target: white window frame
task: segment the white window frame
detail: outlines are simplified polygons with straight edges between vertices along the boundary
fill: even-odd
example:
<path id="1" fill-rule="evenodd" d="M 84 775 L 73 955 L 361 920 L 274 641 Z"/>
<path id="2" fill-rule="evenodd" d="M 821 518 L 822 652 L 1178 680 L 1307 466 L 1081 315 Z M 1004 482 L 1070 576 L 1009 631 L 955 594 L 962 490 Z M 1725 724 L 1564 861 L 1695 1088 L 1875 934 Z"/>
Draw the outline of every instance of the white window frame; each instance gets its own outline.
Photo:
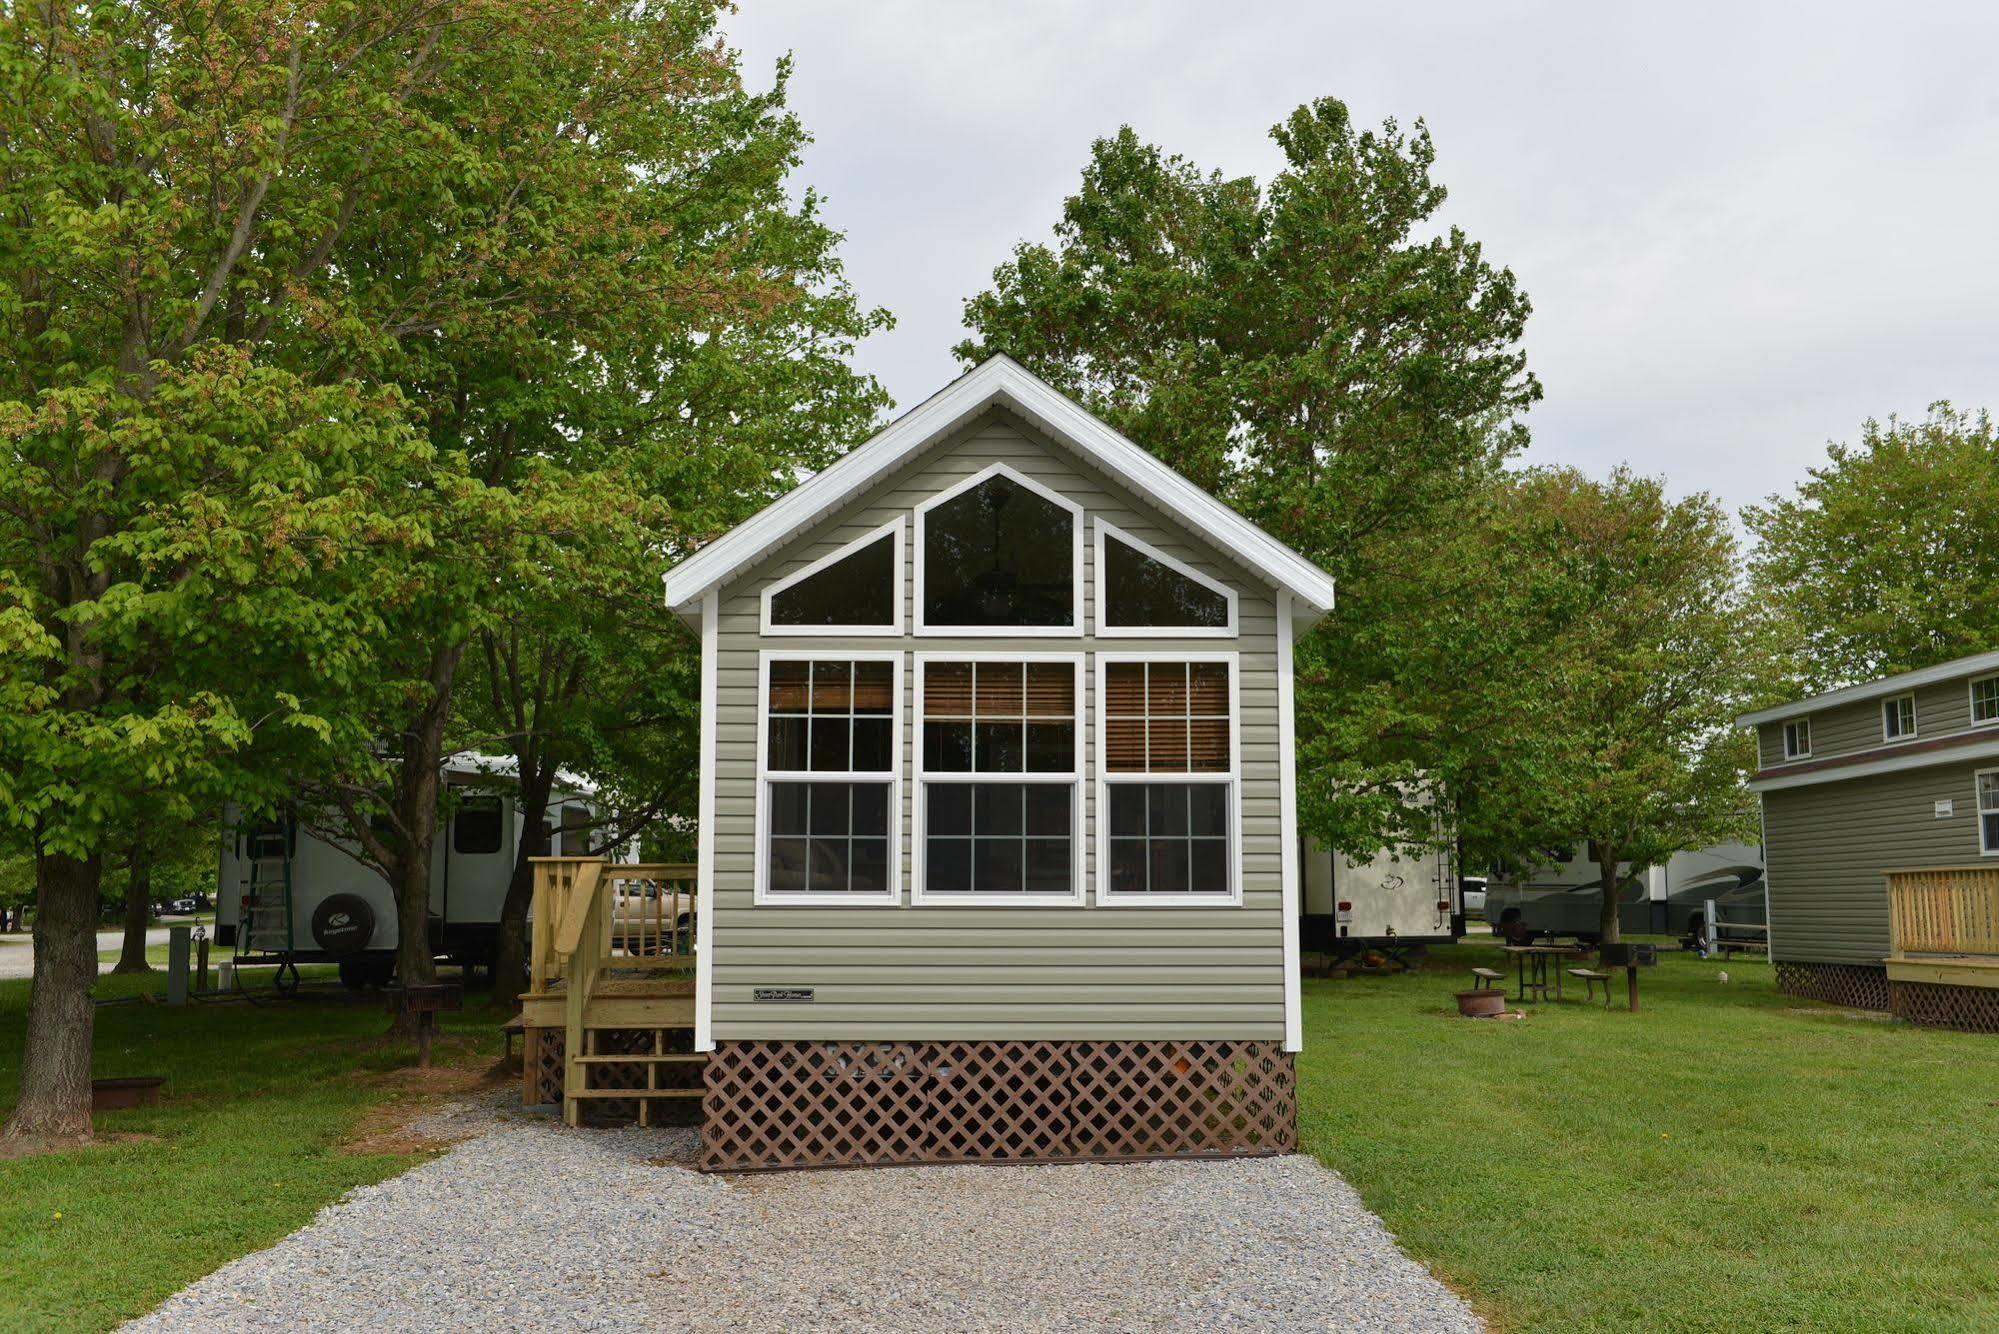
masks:
<path id="1" fill-rule="evenodd" d="M 1981 781 L 1986 775 L 1999 775 L 1999 769 L 1989 768 L 1975 771 L 1973 787 L 1974 806 L 1979 832 L 1981 856 L 1999 856 L 1999 846 L 1989 845 L 1986 838 L 1986 814 L 1999 812 L 1999 806 L 1987 808 L 1984 803 Z"/>
<path id="2" fill-rule="evenodd" d="M 803 568 L 767 586 L 761 594 L 760 634 L 767 637 L 901 637 L 905 632 L 906 589 L 905 584 L 905 522 L 899 517 L 843 545 L 831 553 L 815 560 Z M 892 535 L 893 619 L 889 625 L 847 625 L 791 626 L 773 624 L 773 597 L 880 540 Z"/>
<path id="3" fill-rule="evenodd" d="M 1806 759 L 1812 756 L 1811 735 L 1811 718 L 1805 717 L 1785 720 L 1781 725 L 1780 741 L 1785 762 Z M 1801 726 L 1804 730 L 1806 743 L 1802 749 L 1792 750 L 1792 729 Z"/>
<path id="4" fill-rule="evenodd" d="M 914 772 L 912 815 L 911 904 L 926 907 L 1080 907 L 1088 902 L 1083 853 L 1088 827 L 1084 799 L 1088 699 L 1086 695 L 1085 654 L 1078 651 L 933 650 L 914 653 L 913 713 L 915 720 L 912 745 Z M 926 768 L 923 730 L 926 719 L 923 701 L 927 665 L 932 662 L 1069 663 L 1075 676 L 1074 767 L 1068 774 L 1004 773 L 976 771 L 930 774 Z M 1067 782 L 1072 792 L 1072 891 L 1066 894 L 962 893 L 925 894 L 927 852 L 927 783 L 1030 783 L 1054 786 Z"/>
<path id="5" fill-rule="evenodd" d="M 1879 705 L 1883 742 L 1887 744 L 1897 744 L 1917 738 L 1919 733 L 1915 693 L 1911 691 L 1890 696 L 1881 700 Z M 1891 707 L 1897 708 L 1899 717 L 1899 705 L 1906 700 L 1909 705 L 1909 727 L 1907 731 L 1891 735 L 1888 730 L 1887 713 Z"/>
<path id="6" fill-rule="evenodd" d="M 903 775 L 906 738 L 903 654 L 900 650 L 828 649 L 766 649 L 759 652 L 756 746 L 757 752 L 753 904 L 760 906 L 859 907 L 901 906 L 901 834 L 903 823 Z M 891 746 L 894 762 L 886 778 L 889 784 L 888 883 L 882 894 L 816 894 L 808 892 L 773 892 L 768 886 L 768 843 L 770 836 L 770 788 L 775 781 L 880 782 L 886 776 L 879 772 L 770 770 L 769 765 L 769 680 L 771 663 L 780 661 L 813 661 L 888 662 L 892 664 Z"/>
<path id="7" fill-rule="evenodd" d="M 1237 638 L 1239 633 L 1237 593 L 1233 588 L 1205 574 L 1098 516 L 1094 521 L 1093 544 L 1095 607 L 1095 636 L 1102 639 L 1170 638 L 1174 639 Z M 1149 627 L 1109 625 L 1107 617 L 1105 546 L 1107 536 L 1133 548 L 1148 558 L 1226 599 L 1226 623 L 1220 627 L 1170 626 Z"/>
<path id="8" fill-rule="evenodd" d="M 1084 634 L 1083 587 L 1084 531 L 1085 515 L 1081 505 L 1003 463 L 995 463 L 919 503 L 914 510 L 914 634 L 919 636 L 1000 639 L 1059 637 L 1077 639 Z M 1070 624 L 1058 626 L 933 626 L 925 619 L 926 590 L 925 554 L 927 514 L 931 509 L 995 477 L 1002 475 L 1021 487 L 1063 508 L 1070 515 L 1072 534 L 1072 611 Z"/>
<path id="9" fill-rule="evenodd" d="M 1096 771 L 1094 811 L 1097 882 L 1094 901 L 1098 907 L 1163 909 L 1197 907 L 1240 907 L 1243 903 L 1240 658 L 1237 651 L 1163 650 L 1095 653 Z M 1110 774 L 1107 763 L 1107 711 L 1104 706 L 1108 665 L 1118 664 L 1155 663 L 1225 663 L 1229 668 L 1230 755 L 1227 774 L 1130 773 Z M 1153 894 L 1146 892 L 1118 894 L 1110 888 L 1109 863 L 1110 822 L 1108 789 L 1117 784 L 1183 783 L 1224 783 L 1228 786 L 1229 886 L 1227 893 Z"/>
<path id="10" fill-rule="evenodd" d="M 1984 675 L 1971 678 L 1967 683 L 1967 697 L 1969 726 L 1976 728 L 1999 726 L 1999 712 L 1990 718 L 1980 719 L 1977 715 L 1977 687 L 1988 682 L 1999 682 L 1999 674 L 1989 673 Z"/>

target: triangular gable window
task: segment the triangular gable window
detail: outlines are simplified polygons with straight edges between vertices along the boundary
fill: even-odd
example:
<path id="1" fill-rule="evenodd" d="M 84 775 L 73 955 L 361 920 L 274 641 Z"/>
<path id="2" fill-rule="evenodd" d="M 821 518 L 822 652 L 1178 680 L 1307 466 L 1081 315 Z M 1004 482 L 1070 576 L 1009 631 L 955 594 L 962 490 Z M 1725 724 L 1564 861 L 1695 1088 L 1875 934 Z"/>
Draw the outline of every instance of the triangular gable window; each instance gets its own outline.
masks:
<path id="1" fill-rule="evenodd" d="M 772 634 L 831 633 L 900 634 L 902 627 L 901 573 L 903 562 L 902 524 L 898 521 L 861 538 L 768 588 L 764 595 L 764 632 Z"/>
<path id="2" fill-rule="evenodd" d="M 1101 635 L 1130 637 L 1156 635 L 1229 636 L 1236 632 L 1236 599 L 1232 590 L 1108 524 L 1098 521 L 1098 630 Z"/>

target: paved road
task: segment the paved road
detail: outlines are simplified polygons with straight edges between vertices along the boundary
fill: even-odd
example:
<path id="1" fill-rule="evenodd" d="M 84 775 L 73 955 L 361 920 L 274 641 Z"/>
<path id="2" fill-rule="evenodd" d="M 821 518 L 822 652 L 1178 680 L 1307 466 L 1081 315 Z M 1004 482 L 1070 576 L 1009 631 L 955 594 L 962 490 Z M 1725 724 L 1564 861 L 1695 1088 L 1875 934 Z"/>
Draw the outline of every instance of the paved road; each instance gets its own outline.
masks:
<path id="1" fill-rule="evenodd" d="M 17 934 L 0 934 L 0 979 L 31 977 L 33 972 L 32 934 L 24 932 Z M 97 946 L 100 957 L 107 951 L 117 951 L 122 947 L 123 932 L 119 929 L 97 932 Z M 147 944 L 164 946 L 168 942 L 170 932 L 163 926 L 147 931 Z M 100 962 L 100 972 L 108 972 L 116 959 Z"/>

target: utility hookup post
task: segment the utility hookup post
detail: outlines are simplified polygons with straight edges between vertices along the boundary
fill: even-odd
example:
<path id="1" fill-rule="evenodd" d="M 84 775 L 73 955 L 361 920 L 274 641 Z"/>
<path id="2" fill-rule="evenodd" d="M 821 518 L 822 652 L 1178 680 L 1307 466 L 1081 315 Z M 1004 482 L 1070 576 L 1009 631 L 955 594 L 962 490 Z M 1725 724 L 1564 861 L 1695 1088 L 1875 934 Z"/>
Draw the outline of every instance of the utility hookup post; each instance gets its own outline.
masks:
<path id="1" fill-rule="evenodd" d="M 187 1004 L 189 993 L 190 949 L 192 928 L 187 925 L 170 926 L 167 989 L 167 1005 L 182 1006 Z"/>

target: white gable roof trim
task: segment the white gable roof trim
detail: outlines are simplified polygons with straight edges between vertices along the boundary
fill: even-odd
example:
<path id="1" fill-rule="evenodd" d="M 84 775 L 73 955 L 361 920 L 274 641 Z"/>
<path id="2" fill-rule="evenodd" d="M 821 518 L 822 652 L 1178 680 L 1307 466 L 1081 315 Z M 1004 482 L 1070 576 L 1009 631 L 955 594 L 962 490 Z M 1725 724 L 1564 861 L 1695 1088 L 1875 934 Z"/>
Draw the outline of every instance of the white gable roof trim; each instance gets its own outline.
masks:
<path id="1" fill-rule="evenodd" d="M 951 383 L 858 447 L 668 571 L 665 579 L 666 605 L 684 613 L 697 605 L 704 594 L 726 583 L 989 407 L 1004 406 L 1166 512 L 1197 538 L 1226 551 L 1275 588 L 1291 592 L 1315 620 L 1334 606 L 1334 583 L 1331 576 L 1010 359 L 997 355 Z"/>

